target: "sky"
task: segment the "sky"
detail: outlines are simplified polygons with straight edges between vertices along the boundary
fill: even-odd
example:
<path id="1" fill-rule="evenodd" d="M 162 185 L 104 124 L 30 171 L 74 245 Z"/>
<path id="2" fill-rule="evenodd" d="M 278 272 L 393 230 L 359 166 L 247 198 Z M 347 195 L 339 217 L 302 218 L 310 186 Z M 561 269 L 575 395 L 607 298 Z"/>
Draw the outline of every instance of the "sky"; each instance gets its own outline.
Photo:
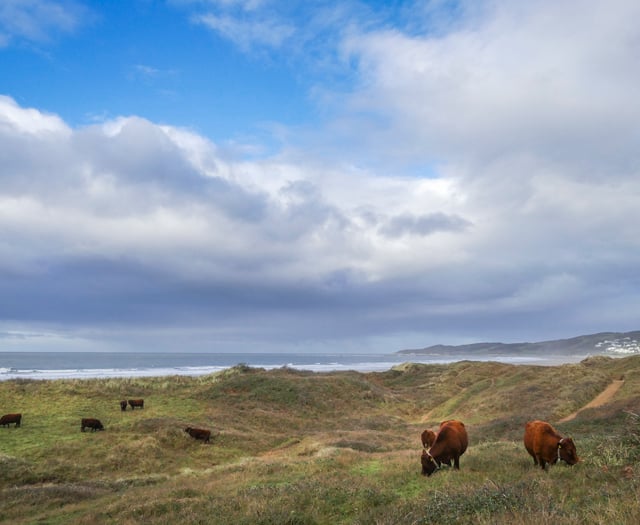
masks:
<path id="1" fill-rule="evenodd" d="M 608 331 L 640 330 L 640 3 L 635 0 L 396 0 L 392 1 L 162 0 L 3 0 L 0 4 L 0 351 L 343 352 L 388 352 L 437 344 L 540 341 Z"/>

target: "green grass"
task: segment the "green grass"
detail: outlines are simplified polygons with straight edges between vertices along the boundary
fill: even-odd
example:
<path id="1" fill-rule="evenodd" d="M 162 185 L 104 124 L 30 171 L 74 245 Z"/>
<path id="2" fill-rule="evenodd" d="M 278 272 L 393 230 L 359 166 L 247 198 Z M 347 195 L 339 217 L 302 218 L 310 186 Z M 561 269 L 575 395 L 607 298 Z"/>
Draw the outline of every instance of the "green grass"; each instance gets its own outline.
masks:
<path id="1" fill-rule="evenodd" d="M 592 358 L 579 364 L 545 367 L 466 362 L 443 365 L 404 365 L 383 373 L 340 373 L 316 374 L 286 369 L 267 371 L 242 366 L 205 377 L 40 381 L 9 381 L 0 383 L 0 411 L 24 413 L 22 428 L 0 428 L 0 522 L 63 524 L 129 523 L 318 524 L 522 523 L 526 524 L 637 523 L 640 517 L 640 420 L 640 356 L 621 359 Z M 445 468 L 427 479 L 420 474 L 420 432 L 452 417 L 466 422 L 471 445 L 461 460 L 460 472 Z M 535 467 L 521 444 L 525 421 L 536 418 L 549 420 L 561 432 L 574 438 L 582 461 L 573 467 L 554 465 L 546 473 Z M 626 383 L 609 405 L 583 412 L 573 421 L 556 425 L 557 420 L 581 407 L 621 374 Z M 212 429 L 212 443 L 207 446 L 190 438 L 182 429 L 189 425 Z M 99 417 L 107 428 L 104 432 L 80 432 L 80 417 Z M 120 412 L 119 399 L 145 397 L 144 410 Z"/>

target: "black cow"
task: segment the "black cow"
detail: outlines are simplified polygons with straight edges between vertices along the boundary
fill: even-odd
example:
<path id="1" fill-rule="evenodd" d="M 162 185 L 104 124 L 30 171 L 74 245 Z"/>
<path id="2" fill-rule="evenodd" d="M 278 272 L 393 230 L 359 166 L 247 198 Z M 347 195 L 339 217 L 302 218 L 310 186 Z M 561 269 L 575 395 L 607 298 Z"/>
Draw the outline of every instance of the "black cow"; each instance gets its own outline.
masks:
<path id="1" fill-rule="evenodd" d="M 132 410 L 138 407 L 142 409 L 144 408 L 144 400 L 142 399 L 129 399 L 128 402 L 132 409 Z"/>
<path id="2" fill-rule="evenodd" d="M 94 432 L 100 430 L 100 431 L 104 430 L 104 427 L 100 421 L 100 420 L 93 418 L 81 418 L 81 431 L 84 432 L 86 428 L 90 428 Z"/>
<path id="3" fill-rule="evenodd" d="M 20 426 L 22 414 L 18 413 L 10 414 L 3 415 L 0 419 L 0 426 L 5 426 L 9 427 L 11 423 L 14 423 L 16 428 Z"/>
<path id="4" fill-rule="evenodd" d="M 205 443 L 209 443 L 211 434 L 210 430 L 201 429 L 189 427 L 187 427 L 184 431 L 192 437 L 197 440 L 201 440 Z"/>

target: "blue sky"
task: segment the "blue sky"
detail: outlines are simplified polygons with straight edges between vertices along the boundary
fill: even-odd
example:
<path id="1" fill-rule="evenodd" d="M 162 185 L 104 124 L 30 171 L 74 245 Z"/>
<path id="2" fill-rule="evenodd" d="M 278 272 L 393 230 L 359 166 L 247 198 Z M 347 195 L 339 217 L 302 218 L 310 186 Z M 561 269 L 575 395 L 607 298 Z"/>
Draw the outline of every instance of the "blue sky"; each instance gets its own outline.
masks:
<path id="1" fill-rule="evenodd" d="M 5 0 L 0 7 L 0 350 L 327 351 L 386 352 L 441 343 L 542 340 L 595 332 L 638 330 L 640 239 L 636 233 L 640 210 L 639 116 L 640 6 L 632 0 L 493 1 L 285 2 L 266 0 L 135 0 L 117 3 L 82 0 Z"/>
<path id="2" fill-rule="evenodd" d="M 73 125 L 84 125 L 96 120 L 124 115 L 135 115 L 161 122 L 191 127 L 216 140 L 227 140 L 236 135 L 243 135 L 263 122 L 276 121 L 289 124 L 306 121 L 314 114 L 306 91 L 310 86 L 297 67 L 305 67 L 304 57 L 291 57 L 286 53 L 267 49 L 252 57 L 252 51 L 239 48 L 223 36 L 217 34 L 197 18 L 216 6 L 196 3 L 132 1 L 124 2 L 62 3 L 74 18 L 73 28 L 51 28 L 49 33 L 34 41 L 16 33 L 4 50 L 6 65 L 14 74 L 6 75 L 6 88 L 20 99 L 55 112 Z M 16 4 L 38 5 L 17 1 Z"/>

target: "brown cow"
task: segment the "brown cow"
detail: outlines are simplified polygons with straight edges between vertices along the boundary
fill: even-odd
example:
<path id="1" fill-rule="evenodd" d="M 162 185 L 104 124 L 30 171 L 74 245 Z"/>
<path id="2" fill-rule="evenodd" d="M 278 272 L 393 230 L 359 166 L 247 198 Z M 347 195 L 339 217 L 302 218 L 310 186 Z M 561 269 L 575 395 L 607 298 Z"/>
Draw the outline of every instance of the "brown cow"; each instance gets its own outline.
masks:
<path id="1" fill-rule="evenodd" d="M 100 430 L 100 431 L 104 430 L 104 427 L 100 421 L 100 420 L 92 418 L 81 418 L 81 431 L 84 432 L 86 428 L 91 428 L 93 432 Z"/>
<path id="2" fill-rule="evenodd" d="M 129 399 L 128 402 L 132 409 L 132 410 L 138 407 L 142 409 L 144 408 L 144 400 L 142 399 Z"/>
<path id="3" fill-rule="evenodd" d="M 427 429 L 422 432 L 421 436 L 421 440 L 423 447 L 423 448 L 428 449 L 427 448 L 431 447 L 434 442 L 436 437 L 436 433 L 429 429 Z"/>
<path id="4" fill-rule="evenodd" d="M 568 465 L 573 465 L 579 461 L 575 445 L 572 439 L 561 436 L 549 423 L 543 421 L 536 420 L 527 422 L 525 426 L 524 445 L 529 454 L 533 457 L 535 465 L 540 465 L 544 471 L 546 464 L 554 464 L 563 459 Z"/>
<path id="5" fill-rule="evenodd" d="M 0 419 L 0 426 L 5 426 L 9 427 L 11 423 L 14 423 L 16 428 L 20 427 L 22 414 L 20 413 L 15 413 L 13 414 L 9 414 L 3 415 Z"/>
<path id="6" fill-rule="evenodd" d="M 189 435 L 193 438 L 197 440 L 201 440 L 205 443 L 210 443 L 210 438 L 211 432 L 208 430 L 189 427 L 185 428 L 185 430 Z"/>
<path id="7" fill-rule="evenodd" d="M 462 422 L 455 420 L 450 420 L 442 423 L 434 441 L 429 450 L 423 449 L 421 458 L 422 470 L 423 475 L 429 476 L 441 467 L 442 463 L 450 464 L 453 459 L 454 468 L 459 470 L 459 458 L 466 451 L 468 444 L 468 437 L 465 426 Z"/>
<path id="8" fill-rule="evenodd" d="M 120 404 L 121 411 L 126 411 L 127 406 L 127 402 L 126 400 L 122 400 L 121 399 Z"/>

